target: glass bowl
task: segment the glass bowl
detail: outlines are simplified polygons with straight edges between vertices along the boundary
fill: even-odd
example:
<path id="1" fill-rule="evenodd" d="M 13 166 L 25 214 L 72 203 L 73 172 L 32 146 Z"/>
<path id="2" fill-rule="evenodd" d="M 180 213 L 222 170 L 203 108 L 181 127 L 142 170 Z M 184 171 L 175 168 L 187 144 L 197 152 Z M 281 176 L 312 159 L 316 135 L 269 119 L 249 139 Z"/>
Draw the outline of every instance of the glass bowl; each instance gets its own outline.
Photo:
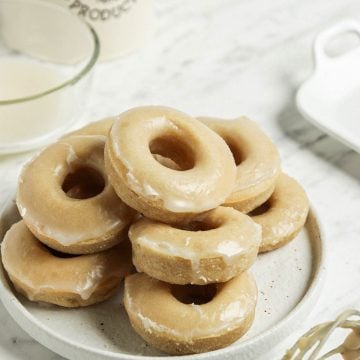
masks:
<path id="1" fill-rule="evenodd" d="M 0 154 L 11 153 L 29 150 L 46 144 L 58 137 L 80 120 L 82 111 L 91 86 L 91 70 L 98 59 L 100 47 L 96 32 L 87 24 L 63 6 L 45 0 L 0 0 Z"/>

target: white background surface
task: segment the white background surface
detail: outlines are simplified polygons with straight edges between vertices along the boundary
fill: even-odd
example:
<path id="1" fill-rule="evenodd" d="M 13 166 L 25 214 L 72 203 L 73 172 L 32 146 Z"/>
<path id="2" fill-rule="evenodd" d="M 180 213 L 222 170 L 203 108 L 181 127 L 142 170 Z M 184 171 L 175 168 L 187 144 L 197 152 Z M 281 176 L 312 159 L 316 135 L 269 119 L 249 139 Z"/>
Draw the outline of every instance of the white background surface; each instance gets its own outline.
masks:
<path id="1" fill-rule="evenodd" d="M 301 117 L 294 106 L 294 95 L 298 86 L 310 73 L 312 68 L 311 47 L 314 34 L 342 18 L 351 16 L 360 20 L 360 2 L 343 0 L 251 0 L 157 0 L 158 16 L 157 32 L 154 41 L 140 52 L 110 63 L 100 64 L 95 71 L 94 91 L 84 111 L 85 120 L 93 120 L 118 113 L 132 106 L 147 104 L 160 104 L 172 106 L 194 115 L 209 115 L 223 117 L 234 117 L 245 114 L 257 120 L 278 145 L 283 161 L 283 169 L 302 183 L 320 215 L 326 232 L 328 244 L 328 267 L 327 280 L 319 302 L 301 328 L 271 354 L 266 354 L 266 359 L 279 359 L 297 337 L 315 323 L 333 318 L 337 313 L 346 307 L 360 305 L 360 218 L 360 156 L 318 130 Z M 57 360 L 61 358 L 35 342 L 19 328 L 0 304 L 0 359 L 37 360 Z M 14 186 L 20 166 L 30 154 L 0 157 L 0 204 L 7 197 L 10 188 Z"/>

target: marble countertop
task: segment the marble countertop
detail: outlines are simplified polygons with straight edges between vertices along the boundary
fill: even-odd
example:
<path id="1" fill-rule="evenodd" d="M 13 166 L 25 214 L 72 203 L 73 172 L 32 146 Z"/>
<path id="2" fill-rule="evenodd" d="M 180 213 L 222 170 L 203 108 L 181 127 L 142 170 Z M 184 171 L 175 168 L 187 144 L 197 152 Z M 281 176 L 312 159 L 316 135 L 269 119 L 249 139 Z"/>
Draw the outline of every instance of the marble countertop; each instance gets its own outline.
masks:
<path id="1" fill-rule="evenodd" d="M 145 104 L 162 104 L 172 106 L 194 115 L 212 115 L 226 118 L 245 114 L 257 120 L 276 143 L 282 156 L 283 168 L 301 182 L 319 213 L 327 235 L 328 255 L 327 279 L 318 304 L 296 334 L 276 348 L 272 354 L 267 354 L 265 359 L 279 359 L 289 345 L 303 332 L 313 324 L 330 319 L 346 307 L 360 307 L 360 238 L 360 185 L 360 155 L 354 152 L 309 124 L 298 112 L 294 104 L 294 94 L 301 83 L 312 71 L 311 47 L 314 36 L 321 29 L 345 17 L 354 17 L 360 19 L 360 2 L 356 0 L 275 0 L 271 1 L 261 0 L 246 1 L 232 0 L 157 0 L 158 20 L 157 32 L 153 42 L 139 52 L 112 62 L 99 64 L 95 71 L 94 88 L 89 101 L 84 110 L 84 120 L 89 121 L 118 113 L 130 107 Z M 0 304 L 0 358 L 8 360 L 57 360 L 62 359 L 36 342 L 23 332 Z M 29 154 L 0 157 L 0 205 L 14 186 L 19 169 Z"/>

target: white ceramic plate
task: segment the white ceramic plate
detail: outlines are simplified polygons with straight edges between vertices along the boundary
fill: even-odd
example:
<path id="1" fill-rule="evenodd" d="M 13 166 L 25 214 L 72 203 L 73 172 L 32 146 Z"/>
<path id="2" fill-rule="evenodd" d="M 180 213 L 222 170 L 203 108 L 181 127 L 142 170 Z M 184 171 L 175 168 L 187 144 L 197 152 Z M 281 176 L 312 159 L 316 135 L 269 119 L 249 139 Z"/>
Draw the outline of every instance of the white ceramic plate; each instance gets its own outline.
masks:
<path id="1" fill-rule="evenodd" d="M 45 346 L 71 360 L 89 360 L 110 359 L 125 360 L 188 359 L 235 360 L 253 359 L 271 349 L 294 330 L 310 312 L 318 297 L 324 274 L 324 250 L 323 237 L 316 217 L 312 209 L 305 227 L 295 240 L 281 249 L 260 256 L 252 269 L 258 283 L 259 297 L 254 324 L 249 332 L 240 340 L 227 348 L 204 354 L 175 357 L 166 356 L 148 345 L 132 330 L 122 303 L 122 289 L 119 289 L 118 296 L 102 304 L 80 309 L 67 309 L 30 302 L 15 292 L 8 280 L 2 266 L 0 270 L 0 295 L 2 302 L 16 322 L 35 339 Z M 5 231 L 20 218 L 12 198 L 0 216 L 0 239 L 2 239 Z"/>
<path id="2" fill-rule="evenodd" d="M 360 152 L 360 74 L 359 68 L 360 60 L 360 46 L 336 57 L 329 57 L 325 51 L 326 45 L 334 38 L 339 35 L 346 33 L 354 33 L 360 36 L 360 23 L 354 20 L 346 20 L 336 24 L 332 27 L 321 32 L 316 38 L 314 44 L 314 54 L 315 68 L 313 74 L 302 85 L 299 89 L 296 98 L 297 106 L 302 115 L 325 132 L 333 136 L 356 151 Z"/>

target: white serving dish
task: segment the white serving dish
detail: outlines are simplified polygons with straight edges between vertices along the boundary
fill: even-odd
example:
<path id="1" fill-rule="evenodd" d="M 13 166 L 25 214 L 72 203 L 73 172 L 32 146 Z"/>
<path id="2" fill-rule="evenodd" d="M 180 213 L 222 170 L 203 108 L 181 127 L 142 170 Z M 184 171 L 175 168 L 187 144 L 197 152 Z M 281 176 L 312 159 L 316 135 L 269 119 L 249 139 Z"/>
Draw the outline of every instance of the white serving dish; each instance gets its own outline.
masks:
<path id="1" fill-rule="evenodd" d="M 15 321 L 31 336 L 46 347 L 71 360 L 98 360 L 102 359 L 123 360 L 152 360 L 177 359 L 198 360 L 202 359 L 213 360 L 237 360 L 254 359 L 270 350 L 279 342 L 291 334 L 311 311 L 318 298 L 324 278 L 324 238 L 313 210 L 311 210 L 305 227 L 296 239 L 281 249 L 260 256 L 252 269 L 258 283 L 259 297 L 254 324 L 248 334 L 234 344 L 226 348 L 203 354 L 173 357 L 162 354 L 148 345 L 132 330 L 122 303 L 122 289 L 119 289 L 118 296 L 102 304 L 80 309 L 67 309 L 30 302 L 15 292 L 8 279 L 2 266 L 0 266 L 0 298 L 6 308 Z M 11 225 L 20 218 L 12 197 L 0 215 L 0 240 Z"/>
<path id="2" fill-rule="evenodd" d="M 359 67 L 360 61 L 360 46 L 336 57 L 330 57 L 325 53 L 325 48 L 328 43 L 337 36 L 346 33 L 355 33 L 360 37 L 360 22 L 353 20 L 344 20 L 325 30 L 318 34 L 314 42 L 313 49 L 315 66 L 312 75 L 302 84 L 297 93 L 296 102 L 298 108 L 302 115 L 315 125 L 325 132 L 333 136 L 356 151 L 360 152 L 360 73 Z"/>

